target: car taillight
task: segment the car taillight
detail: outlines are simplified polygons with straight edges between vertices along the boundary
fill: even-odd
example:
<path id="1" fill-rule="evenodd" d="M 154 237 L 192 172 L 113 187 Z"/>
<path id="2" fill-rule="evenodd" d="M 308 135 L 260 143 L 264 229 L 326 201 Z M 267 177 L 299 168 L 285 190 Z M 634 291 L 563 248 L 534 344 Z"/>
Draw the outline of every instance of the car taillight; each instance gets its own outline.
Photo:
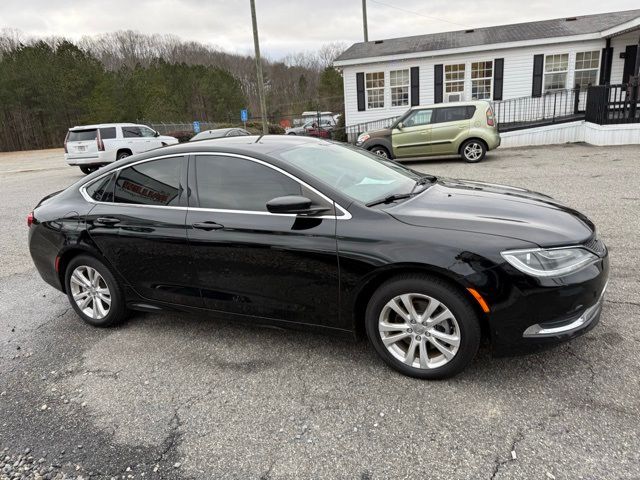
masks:
<path id="1" fill-rule="evenodd" d="M 28 227 L 31 227 L 33 223 L 34 219 L 34 215 L 33 212 L 30 212 L 27 217 L 27 223 Z"/>
<path id="2" fill-rule="evenodd" d="M 487 125 L 492 127 L 495 126 L 495 119 L 494 114 L 491 108 L 488 108 L 486 112 Z"/>
<path id="3" fill-rule="evenodd" d="M 64 142 L 64 149 L 65 153 L 69 153 L 68 152 L 67 144 L 69 136 L 69 131 L 67 131 Z"/>
<path id="4" fill-rule="evenodd" d="M 101 137 L 100 130 L 97 130 L 97 136 L 96 138 L 98 151 L 104 151 L 105 149 L 104 142 L 103 142 Z"/>

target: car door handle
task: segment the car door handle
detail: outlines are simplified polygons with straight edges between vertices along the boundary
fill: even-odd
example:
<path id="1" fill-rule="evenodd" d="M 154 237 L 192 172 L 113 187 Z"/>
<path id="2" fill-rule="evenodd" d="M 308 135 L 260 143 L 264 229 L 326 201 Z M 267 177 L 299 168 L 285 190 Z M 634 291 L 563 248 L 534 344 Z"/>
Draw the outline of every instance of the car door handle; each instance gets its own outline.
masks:
<path id="1" fill-rule="evenodd" d="M 200 222 L 192 224 L 192 228 L 208 231 L 224 229 L 224 226 L 215 222 L 211 221 L 206 221 L 204 222 Z"/>
<path id="2" fill-rule="evenodd" d="M 120 219 L 112 217 L 98 217 L 94 222 L 94 224 L 102 225 L 107 226 L 113 226 L 119 223 L 120 223 Z"/>

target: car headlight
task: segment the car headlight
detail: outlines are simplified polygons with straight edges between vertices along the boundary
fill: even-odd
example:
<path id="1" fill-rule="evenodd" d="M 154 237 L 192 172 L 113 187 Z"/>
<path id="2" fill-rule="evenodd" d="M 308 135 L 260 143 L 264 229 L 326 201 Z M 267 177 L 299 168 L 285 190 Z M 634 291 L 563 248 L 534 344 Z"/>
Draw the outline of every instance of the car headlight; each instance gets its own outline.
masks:
<path id="1" fill-rule="evenodd" d="M 369 139 L 370 137 L 370 135 L 366 133 L 362 133 L 364 134 L 359 135 L 357 139 L 357 143 L 363 143 Z"/>
<path id="2" fill-rule="evenodd" d="M 596 255 L 586 249 L 578 247 L 565 247 L 561 248 L 544 249 L 538 248 L 532 249 L 507 251 L 501 252 L 502 257 L 510 264 L 520 271 L 536 277 L 555 277 L 565 275 L 574 272 L 598 259 Z"/>

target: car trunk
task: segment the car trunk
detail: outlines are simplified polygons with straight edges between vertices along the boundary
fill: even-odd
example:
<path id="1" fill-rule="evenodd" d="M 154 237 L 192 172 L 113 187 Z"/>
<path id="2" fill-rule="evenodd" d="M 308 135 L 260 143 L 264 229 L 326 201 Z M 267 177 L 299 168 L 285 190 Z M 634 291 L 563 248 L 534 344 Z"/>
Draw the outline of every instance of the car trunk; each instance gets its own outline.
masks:
<path id="1" fill-rule="evenodd" d="M 78 129 L 76 130 L 69 130 L 66 145 L 68 153 L 80 155 L 86 154 L 97 153 L 98 149 L 96 138 L 97 138 L 97 129 Z"/>

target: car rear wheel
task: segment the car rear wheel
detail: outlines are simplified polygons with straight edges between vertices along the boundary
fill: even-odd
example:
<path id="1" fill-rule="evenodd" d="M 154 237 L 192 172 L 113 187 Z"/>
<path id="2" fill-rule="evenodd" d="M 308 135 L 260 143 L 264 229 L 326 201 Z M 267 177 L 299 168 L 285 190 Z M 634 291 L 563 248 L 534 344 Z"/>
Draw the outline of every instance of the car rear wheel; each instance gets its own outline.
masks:
<path id="1" fill-rule="evenodd" d="M 393 279 L 383 284 L 373 295 L 368 305 L 365 318 L 367 335 L 376 351 L 389 366 L 406 375 L 423 379 L 442 379 L 456 375 L 471 363 L 477 352 L 480 342 L 480 328 L 478 316 L 468 301 L 459 291 L 440 279 L 419 275 L 412 275 Z"/>
<path id="2" fill-rule="evenodd" d="M 88 175 L 98 170 L 98 167 L 96 166 L 81 166 L 79 167 L 84 174 Z"/>
<path id="3" fill-rule="evenodd" d="M 467 141 L 461 146 L 460 153 L 462 157 L 466 162 L 471 163 L 476 163 L 481 161 L 485 157 L 487 150 L 486 146 L 481 140 L 472 139 Z"/>
<path id="4" fill-rule="evenodd" d="M 104 264 L 95 258 L 85 255 L 79 255 L 71 260 L 65 271 L 65 285 L 68 298 L 76 313 L 86 322 L 97 327 L 107 327 L 115 325 L 125 320 L 128 314 L 122 290 L 114 276 Z"/>
<path id="5" fill-rule="evenodd" d="M 387 148 L 383 146 L 374 146 L 369 150 L 373 153 L 384 158 L 391 158 L 390 154 Z"/>

